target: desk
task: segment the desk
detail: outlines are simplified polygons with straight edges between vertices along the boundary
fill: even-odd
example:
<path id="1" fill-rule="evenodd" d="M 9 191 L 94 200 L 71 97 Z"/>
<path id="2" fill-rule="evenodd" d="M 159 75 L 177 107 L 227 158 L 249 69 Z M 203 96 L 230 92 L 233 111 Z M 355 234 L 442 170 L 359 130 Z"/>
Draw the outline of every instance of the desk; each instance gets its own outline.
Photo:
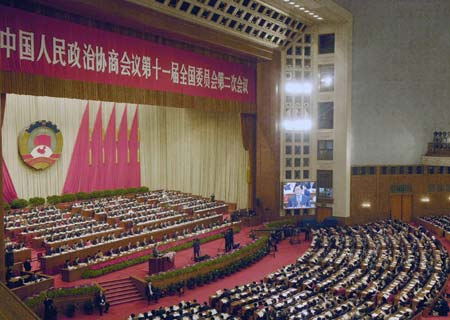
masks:
<path id="1" fill-rule="evenodd" d="M 125 247 L 129 243 L 133 244 L 138 241 L 141 242 L 145 239 L 149 243 L 152 236 L 155 241 L 160 241 L 165 234 L 171 234 L 177 231 L 180 232 L 184 229 L 191 229 L 202 224 L 208 225 L 206 224 L 217 222 L 222 220 L 222 215 L 212 215 L 214 216 L 206 217 L 201 219 L 190 221 L 162 229 L 158 229 L 145 233 L 141 233 L 130 237 L 122 238 L 99 244 L 81 248 L 79 250 L 66 252 L 57 255 L 40 257 L 41 267 L 44 274 L 56 274 L 67 259 L 73 261 L 77 257 L 84 260 L 88 255 L 93 256 L 99 251 L 106 252 L 111 249 L 116 249 L 120 246 Z"/>
<path id="2" fill-rule="evenodd" d="M 29 248 L 23 248 L 19 250 L 14 250 L 12 251 L 14 259 L 14 263 L 19 262 L 23 262 L 30 258 L 31 261 L 31 249 Z"/>
<path id="3" fill-rule="evenodd" d="M 23 300 L 28 297 L 38 294 L 52 287 L 54 287 L 54 279 L 51 277 L 47 277 L 39 274 L 38 276 L 43 279 L 39 281 L 31 283 L 26 283 L 23 285 L 19 287 L 12 289 L 12 293 L 13 291 L 19 298 Z"/>
<path id="4" fill-rule="evenodd" d="M 225 204 L 217 206 L 208 208 L 207 208 L 195 211 L 192 212 L 195 214 L 202 214 L 200 215 L 206 214 L 210 212 L 214 212 L 218 214 L 224 214 L 228 213 L 228 205 Z"/>
<path id="5" fill-rule="evenodd" d="M 94 215 L 94 209 L 81 209 L 81 216 L 82 216 L 86 218 L 92 218 Z"/>
<path id="6" fill-rule="evenodd" d="M 167 271 L 168 270 L 174 267 L 175 257 L 175 252 L 169 252 L 161 256 L 155 257 L 150 258 L 148 266 L 149 266 L 149 275 Z"/>
<path id="7" fill-rule="evenodd" d="M 40 241 L 42 247 L 42 245 L 46 248 L 58 248 L 65 244 L 71 246 L 75 244 L 78 244 L 82 239 L 84 243 L 85 242 L 89 240 L 93 241 L 95 239 L 100 239 L 101 237 L 105 237 L 109 235 L 109 234 L 113 234 L 117 236 L 124 231 L 123 229 L 119 227 L 119 228 L 110 229 L 95 233 L 89 234 L 74 238 L 58 240 L 59 241 L 50 242 L 44 241 L 40 238 L 33 239 L 33 241 L 39 242 Z"/>
<path id="8" fill-rule="evenodd" d="M 88 267 L 86 264 L 86 266 L 79 267 L 81 266 L 76 267 L 78 268 L 70 269 L 71 270 L 63 268 L 61 270 L 62 280 L 65 282 L 70 282 L 82 279 L 82 273 L 89 268 Z"/>

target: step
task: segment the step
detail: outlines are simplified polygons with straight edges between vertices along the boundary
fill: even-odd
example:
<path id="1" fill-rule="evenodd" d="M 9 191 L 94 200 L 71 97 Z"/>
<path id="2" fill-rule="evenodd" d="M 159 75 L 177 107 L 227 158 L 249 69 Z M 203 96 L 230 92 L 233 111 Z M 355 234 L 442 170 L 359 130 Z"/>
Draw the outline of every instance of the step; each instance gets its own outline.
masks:
<path id="1" fill-rule="evenodd" d="M 136 294 L 140 294 L 135 288 L 131 288 L 125 290 L 113 292 L 105 292 L 105 294 L 110 301 L 113 297 L 115 297 L 122 296 L 127 294 L 131 295 Z"/>
<path id="2" fill-rule="evenodd" d="M 108 301 L 113 302 L 118 300 L 122 300 L 128 298 L 134 298 L 136 297 L 143 298 L 140 294 L 139 292 L 130 292 L 132 293 L 122 294 L 117 294 L 112 296 L 107 294 L 106 295 Z"/>
<path id="3" fill-rule="evenodd" d="M 131 290 L 136 291 L 136 287 L 132 286 L 129 286 L 125 287 L 115 288 L 109 289 L 107 289 L 103 290 L 107 293 L 118 292 L 128 291 Z"/>
<path id="4" fill-rule="evenodd" d="M 106 288 L 104 288 L 105 293 L 106 292 L 113 292 L 123 290 L 132 289 L 136 290 L 136 287 L 134 285 L 130 284 L 128 285 L 124 285 L 112 287 Z"/>
<path id="5" fill-rule="evenodd" d="M 99 285 L 106 288 L 109 287 L 113 287 L 123 285 L 133 284 L 132 283 L 131 281 L 122 281 L 120 282 L 110 283 L 102 284 L 104 283 L 99 283 Z"/>
<path id="6" fill-rule="evenodd" d="M 127 296 L 128 297 L 123 297 L 122 299 L 112 300 L 114 301 L 109 301 L 110 305 L 110 306 L 114 306 L 122 304 L 130 303 L 130 302 L 143 300 L 144 299 L 140 296 L 135 296 L 131 297 Z"/>
<path id="7" fill-rule="evenodd" d="M 133 287 L 134 289 L 134 285 L 130 283 L 121 283 L 116 285 L 110 286 L 106 286 L 99 285 L 106 291 L 111 290 L 124 289 Z"/>
<path id="8" fill-rule="evenodd" d="M 97 283 L 101 286 L 107 285 L 106 286 L 110 284 L 122 283 L 126 283 L 130 282 L 130 279 L 128 278 L 124 278 L 122 279 L 110 280 Z"/>

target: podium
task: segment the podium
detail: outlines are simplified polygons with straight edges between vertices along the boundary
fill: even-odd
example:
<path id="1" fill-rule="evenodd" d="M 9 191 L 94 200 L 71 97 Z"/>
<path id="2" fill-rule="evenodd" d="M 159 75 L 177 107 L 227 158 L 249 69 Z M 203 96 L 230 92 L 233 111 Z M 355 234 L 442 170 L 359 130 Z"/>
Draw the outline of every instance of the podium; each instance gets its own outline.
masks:
<path id="1" fill-rule="evenodd" d="M 161 255 L 157 257 L 153 257 L 149 259 L 149 275 L 167 271 L 168 270 L 174 267 L 175 257 L 175 252 L 168 252 L 167 254 Z"/>

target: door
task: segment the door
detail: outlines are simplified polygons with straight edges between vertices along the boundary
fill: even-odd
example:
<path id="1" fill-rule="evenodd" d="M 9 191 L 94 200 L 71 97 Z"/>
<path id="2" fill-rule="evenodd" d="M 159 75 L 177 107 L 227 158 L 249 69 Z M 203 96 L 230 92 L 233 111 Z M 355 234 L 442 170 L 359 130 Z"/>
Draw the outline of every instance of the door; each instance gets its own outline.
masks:
<path id="1" fill-rule="evenodd" d="M 402 195 L 402 221 L 406 222 L 410 222 L 412 219 L 412 195 Z"/>
<path id="2" fill-rule="evenodd" d="M 397 220 L 401 220 L 402 218 L 402 195 L 391 195 L 390 199 L 391 217 L 393 219 Z"/>
<path id="3" fill-rule="evenodd" d="M 412 219 L 412 195 L 391 195 L 390 198 L 391 218 L 405 222 L 410 222 Z"/>

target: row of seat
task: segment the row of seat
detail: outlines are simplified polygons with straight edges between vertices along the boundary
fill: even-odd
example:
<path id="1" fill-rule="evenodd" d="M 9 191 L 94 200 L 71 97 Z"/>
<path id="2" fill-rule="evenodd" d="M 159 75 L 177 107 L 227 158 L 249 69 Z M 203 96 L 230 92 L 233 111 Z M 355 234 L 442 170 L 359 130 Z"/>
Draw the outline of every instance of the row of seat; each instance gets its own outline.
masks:
<path id="1" fill-rule="evenodd" d="M 416 228 L 401 222 L 388 220 L 359 226 L 341 226 L 313 229 L 314 238 L 310 247 L 296 263 L 288 265 L 266 276 L 263 280 L 228 289 L 220 290 L 210 297 L 209 305 L 220 313 L 230 314 L 242 319 L 313 319 L 317 320 L 334 319 L 411 319 L 432 304 L 446 286 L 450 263 L 449 256 L 438 240 L 429 232 L 422 227 Z M 147 319 L 141 314 L 136 319 Z M 173 319 L 184 319 L 182 316 Z"/>

